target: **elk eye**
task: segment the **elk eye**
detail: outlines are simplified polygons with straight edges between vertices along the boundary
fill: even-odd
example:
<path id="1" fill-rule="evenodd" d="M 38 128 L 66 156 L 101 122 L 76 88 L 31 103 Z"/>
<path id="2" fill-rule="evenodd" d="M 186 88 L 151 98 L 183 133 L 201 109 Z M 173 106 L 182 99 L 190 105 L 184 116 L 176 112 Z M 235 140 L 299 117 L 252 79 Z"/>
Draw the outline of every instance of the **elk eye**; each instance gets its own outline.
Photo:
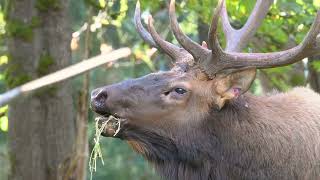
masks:
<path id="1" fill-rule="evenodd" d="M 185 94 L 187 91 L 185 89 L 181 88 L 176 88 L 175 91 L 176 93 L 181 94 Z"/>

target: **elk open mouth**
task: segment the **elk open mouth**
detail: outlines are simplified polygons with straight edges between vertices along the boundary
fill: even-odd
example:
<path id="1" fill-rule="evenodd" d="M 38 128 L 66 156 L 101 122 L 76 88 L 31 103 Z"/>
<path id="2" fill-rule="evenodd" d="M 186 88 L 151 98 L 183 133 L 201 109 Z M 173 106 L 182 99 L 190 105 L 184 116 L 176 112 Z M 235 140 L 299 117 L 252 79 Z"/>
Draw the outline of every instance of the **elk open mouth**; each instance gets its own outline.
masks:
<path id="1" fill-rule="evenodd" d="M 120 132 L 122 125 L 122 124 L 126 119 L 120 117 L 116 115 L 107 114 L 107 115 L 100 116 L 95 119 L 95 120 L 97 123 L 97 127 L 101 134 L 102 135 L 108 137 L 114 137 Z"/>

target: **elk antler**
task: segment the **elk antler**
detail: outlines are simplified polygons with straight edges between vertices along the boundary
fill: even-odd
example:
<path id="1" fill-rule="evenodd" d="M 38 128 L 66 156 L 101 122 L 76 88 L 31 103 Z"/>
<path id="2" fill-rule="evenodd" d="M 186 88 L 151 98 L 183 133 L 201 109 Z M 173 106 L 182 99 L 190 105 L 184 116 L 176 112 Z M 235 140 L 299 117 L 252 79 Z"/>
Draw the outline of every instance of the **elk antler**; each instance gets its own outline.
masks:
<path id="1" fill-rule="evenodd" d="M 202 47 L 183 34 L 178 24 L 175 14 L 175 0 L 171 0 L 169 13 L 171 26 L 175 36 L 180 44 L 189 52 L 192 54 L 196 62 L 198 62 L 200 66 L 210 77 L 214 77 L 218 73 L 228 70 L 237 71 L 238 69 L 249 68 L 259 68 L 257 69 L 269 68 L 288 65 L 294 63 L 312 55 L 320 54 L 320 47 L 317 36 L 320 32 L 320 11 L 318 11 L 316 18 L 310 30 L 302 43 L 295 47 L 284 51 L 269 53 L 247 53 L 227 52 L 231 50 L 237 51 L 242 45 L 236 48 L 229 45 L 229 49 L 223 50 L 220 45 L 217 38 L 217 30 L 219 15 L 224 6 L 224 0 L 219 1 L 219 2 L 213 17 L 209 35 L 209 43 L 210 51 Z M 266 13 L 259 13 L 259 7 L 264 7 L 261 5 L 270 6 L 272 2 L 265 4 L 263 4 L 262 0 L 258 0 L 257 4 L 246 25 L 240 30 L 234 30 L 227 21 L 227 16 L 225 10 L 223 10 L 224 30 L 227 37 L 231 37 L 232 31 L 240 31 L 239 37 L 246 39 L 253 35 L 247 32 L 253 32 L 258 28 L 257 21 L 264 17 Z M 239 40 L 243 43 L 247 43 L 247 40 Z M 231 43 L 231 38 L 228 39 Z"/>
<path id="2" fill-rule="evenodd" d="M 169 12 L 170 22 L 171 28 L 177 40 L 183 48 L 189 52 L 194 58 L 195 62 L 197 62 L 205 57 L 202 56 L 211 52 L 208 49 L 201 47 L 198 43 L 194 42 L 188 37 L 184 34 L 182 32 L 178 24 L 177 19 L 175 13 L 175 0 L 171 0 L 169 8 Z"/>
<path id="3" fill-rule="evenodd" d="M 269 9 L 273 2 L 273 0 L 257 0 L 257 1 L 253 10 L 244 26 L 240 29 L 235 29 L 230 25 L 229 18 L 227 12 L 226 3 L 224 0 L 223 6 L 221 12 L 221 17 L 223 30 L 226 37 L 226 47 L 225 51 L 234 52 L 239 52 L 248 45 L 249 41 L 254 35 L 260 25 L 267 14 Z"/>
<path id="4" fill-rule="evenodd" d="M 185 50 L 171 43 L 164 40 L 156 31 L 153 25 L 153 20 L 151 16 L 149 16 L 148 22 L 148 26 L 149 32 L 144 28 L 141 22 L 141 16 L 140 5 L 139 1 L 137 1 L 134 19 L 136 28 L 141 37 L 151 46 L 161 50 L 167 54 L 174 60 L 179 61 L 193 59 L 191 55 Z"/>
<path id="5" fill-rule="evenodd" d="M 141 2 L 137 1 L 136 6 L 134 18 L 134 23 L 137 31 L 143 40 L 151 46 L 157 48 L 158 48 L 158 46 L 152 38 L 148 31 L 144 28 L 141 21 L 141 16 L 140 3 Z"/>

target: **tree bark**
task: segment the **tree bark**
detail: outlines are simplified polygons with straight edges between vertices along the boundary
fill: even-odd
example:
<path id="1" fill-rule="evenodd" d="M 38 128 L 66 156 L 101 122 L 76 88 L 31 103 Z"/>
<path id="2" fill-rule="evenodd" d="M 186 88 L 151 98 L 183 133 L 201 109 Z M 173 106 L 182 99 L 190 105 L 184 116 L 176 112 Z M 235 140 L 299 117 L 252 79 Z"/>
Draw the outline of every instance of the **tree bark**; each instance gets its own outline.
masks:
<path id="1" fill-rule="evenodd" d="M 74 146 L 75 134 L 75 121 L 70 82 L 67 81 L 51 87 L 39 90 L 31 96 L 27 97 L 22 97 L 9 105 L 9 149 L 11 164 L 10 180 L 35 180 L 78 179 L 75 177 L 66 176 L 66 170 L 70 163 Z M 68 0 L 43 1 L 43 0 L 22 0 L 11 2 L 8 18 L 8 23 L 21 26 L 20 31 L 27 31 L 25 32 L 12 32 L 8 41 L 10 59 L 8 68 L 14 67 L 10 72 L 9 76 L 17 80 L 24 79 L 33 79 L 57 70 L 69 65 L 71 59 L 70 44 L 71 33 L 68 20 Z"/>

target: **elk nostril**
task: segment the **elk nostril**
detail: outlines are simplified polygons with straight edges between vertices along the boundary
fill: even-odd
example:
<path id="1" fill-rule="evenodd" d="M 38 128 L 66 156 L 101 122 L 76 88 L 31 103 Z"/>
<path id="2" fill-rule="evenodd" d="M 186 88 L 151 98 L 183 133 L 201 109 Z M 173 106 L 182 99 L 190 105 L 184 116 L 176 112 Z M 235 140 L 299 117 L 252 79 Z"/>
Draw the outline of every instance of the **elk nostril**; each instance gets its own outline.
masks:
<path id="1" fill-rule="evenodd" d="M 99 113 L 99 112 L 103 112 L 106 111 L 106 102 L 108 95 L 107 96 L 107 91 L 105 89 L 99 88 L 101 89 L 97 89 L 93 91 L 92 90 L 91 97 L 91 106 L 93 110 Z"/>
<path id="2" fill-rule="evenodd" d="M 94 99 L 102 90 L 103 89 L 99 88 L 94 90 L 91 92 L 91 99 Z"/>
<path id="3" fill-rule="evenodd" d="M 96 94 L 95 98 L 96 100 L 105 102 L 108 96 L 107 93 L 107 91 L 103 90 L 100 91 L 100 92 Z"/>

